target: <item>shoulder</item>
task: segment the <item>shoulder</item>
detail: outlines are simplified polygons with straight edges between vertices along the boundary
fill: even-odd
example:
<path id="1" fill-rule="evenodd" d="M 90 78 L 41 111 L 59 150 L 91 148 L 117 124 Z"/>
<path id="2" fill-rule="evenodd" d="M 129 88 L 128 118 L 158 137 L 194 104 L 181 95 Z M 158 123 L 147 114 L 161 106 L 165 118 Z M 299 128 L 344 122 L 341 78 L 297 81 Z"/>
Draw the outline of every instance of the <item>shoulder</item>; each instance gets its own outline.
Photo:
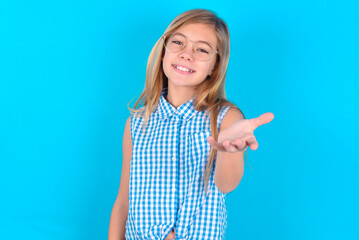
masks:
<path id="1" fill-rule="evenodd" d="M 131 127 L 131 123 L 132 113 L 127 119 L 125 125 L 125 132 L 128 132 L 126 133 L 130 132 Z"/>
<path id="2" fill-rule="evenodd" d="M 128 148 L 128 147 L 132 146 L 131 127 L 131 121 L 132 113 L 127 119 L 125 125 L 125 127 L 123 137 L 123 146 Z"/>
<path id="3" fill-rule="evenodd" d="M 232 125 L 233 123 L 237 121 L 245 118 L 241 110 L 235 106 L 231 106 L 225 114 L 223 118 L 222 122 L 220 126 L 220 131 L 225 129 Z"/>
<path id="4" fill-rule="evenodd" d="M 131 125 L 131 121 L 133 114 L 132 114 L 127 118 L 126 123 L 126 127 L 130 126 Z"/>

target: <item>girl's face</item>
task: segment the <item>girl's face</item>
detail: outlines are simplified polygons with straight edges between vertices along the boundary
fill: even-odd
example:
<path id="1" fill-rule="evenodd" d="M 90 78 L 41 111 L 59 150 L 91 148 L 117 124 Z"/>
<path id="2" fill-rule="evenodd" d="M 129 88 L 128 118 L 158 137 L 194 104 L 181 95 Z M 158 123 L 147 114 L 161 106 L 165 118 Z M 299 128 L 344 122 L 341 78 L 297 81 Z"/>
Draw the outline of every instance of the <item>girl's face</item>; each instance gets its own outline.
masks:
<path id="1" fill-rule="evenodd" d="M 168 44 L 165 50 L 165 54 L 163 60 L 163 70 L 168 79 L 168 85 L 169 89 L 184 88 L 195 90 L 197 86 L 203 82 L 212 72 L 216 62 L 217 40 L 214 26 L 200 23 L 190 23 L 182 26 L 175 32 L 167 40 L 167 42 L 171 41 L 172 47 L 180 49 L 180 44 L 183 48 L 185 39 L 187 43 L 183 49 L 178 51 L 172 51 Z M 203 61 L 203 56 L 207 51 L 212 49 L 215 54 L 211 54 L 208 60 Z"/>

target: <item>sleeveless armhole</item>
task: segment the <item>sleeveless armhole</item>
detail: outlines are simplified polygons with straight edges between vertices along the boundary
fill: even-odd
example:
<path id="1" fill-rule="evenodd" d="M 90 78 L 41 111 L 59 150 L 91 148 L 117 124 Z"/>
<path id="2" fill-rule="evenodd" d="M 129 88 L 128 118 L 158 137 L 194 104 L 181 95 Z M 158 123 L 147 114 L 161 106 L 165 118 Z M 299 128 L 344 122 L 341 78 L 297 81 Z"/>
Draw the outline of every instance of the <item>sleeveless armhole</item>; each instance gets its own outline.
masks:
<path id="1" fill-rule="evenodd" d="M 134 142 L 134 140 L 138 134 L 139 134 L 144 130 L 143 127 L 144 121 L 144 117 L 145 113 L 143 111 L 141 112 L 132 112 L 131 115 L 131 139 L 133 144 Z M 142 110 L 145 108 L 143 107 L 142 107 L 138 110 Z"/>
<path id="2" fill-rule="evenodd" d="M 227 112 L 230 108 L 230 106 L 222 106 L 219 112 L 217 119 L 217 130 L 219 133 L 221 123 L 222 123 L 224 117 Z"/>
<path id="3" fill-rule="evenodd" d="M 134 125 L 135 117 L 133 113 L 132 113 L 130 117 L 131 117 L 130 122 L 131 139 L 132 144 L 133 144 L 134 136 Z"/>

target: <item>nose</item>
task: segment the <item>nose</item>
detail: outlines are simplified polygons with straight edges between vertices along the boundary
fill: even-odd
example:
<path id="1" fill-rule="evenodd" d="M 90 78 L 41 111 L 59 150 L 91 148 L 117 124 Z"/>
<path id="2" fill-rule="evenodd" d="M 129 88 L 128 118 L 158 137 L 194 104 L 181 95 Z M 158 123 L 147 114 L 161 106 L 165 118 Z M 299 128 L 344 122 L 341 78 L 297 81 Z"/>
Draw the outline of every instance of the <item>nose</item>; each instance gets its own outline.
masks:
<path id="1" fill-rule="evenodd" d="M 186 61 L 192 61 L 194 60 L 193 43 L 188 43 L 182 51 L 180 51 L 179 57 L 184 59 Z"/>

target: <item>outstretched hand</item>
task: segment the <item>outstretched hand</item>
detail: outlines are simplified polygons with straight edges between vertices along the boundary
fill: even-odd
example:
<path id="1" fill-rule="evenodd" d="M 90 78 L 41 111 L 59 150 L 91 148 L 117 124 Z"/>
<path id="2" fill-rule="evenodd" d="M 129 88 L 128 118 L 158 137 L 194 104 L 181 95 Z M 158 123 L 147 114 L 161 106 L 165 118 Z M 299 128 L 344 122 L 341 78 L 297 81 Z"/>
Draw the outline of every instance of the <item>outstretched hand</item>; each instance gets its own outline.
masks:
<path id="1" fill-rule="evenodd" d="M 260 126 L 268 123 L 272 121 L 274 117 L 273 113 L 268 112 L 263 114 L 256 118 L 250 119 L 242 119 L 235 122 L 230 126 L 224 130 L 221 131 L 218 136 L 218 141 L 215 141 L 213 137 L 209 136 L 207 139 L 210 145 L 218 151 L 234 153 L 240 151 L 245 151 L 249 145 L 251 150 L 256 150 L 258 147 L 258 143 L 253 133 L 254 130 Z"/>

